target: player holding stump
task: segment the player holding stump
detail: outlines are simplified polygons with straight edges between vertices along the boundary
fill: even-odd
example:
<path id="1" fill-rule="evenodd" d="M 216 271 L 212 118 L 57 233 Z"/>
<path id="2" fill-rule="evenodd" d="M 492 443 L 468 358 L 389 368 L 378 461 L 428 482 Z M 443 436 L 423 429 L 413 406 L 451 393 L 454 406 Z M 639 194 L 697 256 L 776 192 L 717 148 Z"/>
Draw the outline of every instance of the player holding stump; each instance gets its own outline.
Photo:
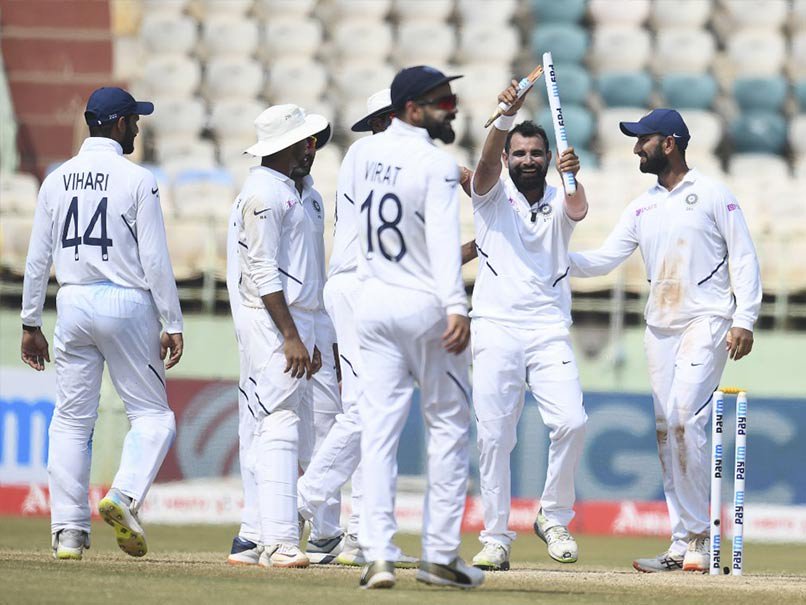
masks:
<path id="1" fill-rule="evenodd" d="M 153 103 L 138 102 L 121 88 L 100 88 L 90 95 L 85 114 L 90 133 L 76 156 L 63 164 L 44 180 L 39 194 L 25 271 L 22 307 L 22 361 L 39 371 L 49 359 L 48 344 L 41 330 L 41 318 L 51 262 L 59 285 L 54 347 L 58 391 L 55 411 L 50 425 L 48 465 L 54 558 L 79 560 L 90 543 L 90 512 L 88 500 L 92 436 L 98 409 L 102 376 L 105 362 L 132 426 L 124 439 L 120 465 L 109 493 L 99 504 L 100 515 L 115 529 L 118 544 L 125 553 L 138 557 L 147 554 L 145 535 L 136 515 L 175 436 L 175 418 L 166 401 L 165 370 L 177 364 L 183 352 L 182 317 L 167 246 L 158 188 L 153 174 L 122 157 L 133 152 L 139 116 L 153 113 Z"/>
<path id="2" fill-rule="evenodd" d="M 640 248 L 651 287 L 644 315 L 647 323 L 645 346 L 652 386 L 658 445 L 667 505 L 672 526 L 672 542 L 667 551 L 655 557 L 634 560 L 633 566 L 641 572 L 706 571 L 709 565 L 709 457 L 707 428 L 712 393 L 717 387 L 728 356 L 737 360 L 750 353 L 753 342 L 752 328 L 758 316 L 762 296 L 758 261 L 746 222 L 736 199 L 722 184 L 688 167 L 684 156 L 691 136 L 679 112 L 671 109 L 656 109 L 636 122 L 620 122 L 622 133 L 637 139 L 633 151 L 640 159 L 639 170 L 658 176 L 657 183 L 627 206 L 614 230 L 599 249 L 571 254 L 571 275 L 586 277 L 607 274 Z"/>
<path id="3" fill-rule="evenodd" d="M 473 559 L 473 565 L 486 570 L 507 570 L 514 533 L 508 529 L 511 500 L 509 457 L 516 443 L 517 426 L 524 404 L 524 382 L 536 399 L 544 423 L 551 429 L 547 477 L 535 526 L 536 533 L 547 543 L 550 557 L 567 564 L 578 560 L 577 544 L 566 528 L 574 515 L 574 475 L 582 452 L 586 419 L 578 371 L 569 335 L 571 294 L 568 282 L 568 244 L 576 223 L 585 217 L 588 207 L 584 189 L 580 184 L 575 195 L 569 196 L 544 181 L 552 159 L 545 131 L 528 120 L 510 130 L 526 95 L 517 100 L 516 82 L 497 97 L 512 107 L 497 119 L 486 140 L 473 178 L 472 189 L 477 251 L 482 259 L 474 289 L 472 318 L 473 392 L 480 452 L 480 484 L 484 513 L 483 548 Z M 571 147 L 558 160 L 558 170 L 577 174 L 580 162 Z M 509 173 L 501 177 L 502 159 Z"/>

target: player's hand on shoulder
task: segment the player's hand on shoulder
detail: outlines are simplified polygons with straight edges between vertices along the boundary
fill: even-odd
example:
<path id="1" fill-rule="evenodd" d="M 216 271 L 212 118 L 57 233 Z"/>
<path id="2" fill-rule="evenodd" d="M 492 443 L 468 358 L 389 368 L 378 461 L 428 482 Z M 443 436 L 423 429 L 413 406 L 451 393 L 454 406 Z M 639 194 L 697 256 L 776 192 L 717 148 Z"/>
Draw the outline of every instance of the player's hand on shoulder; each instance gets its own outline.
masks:
<path id="1" fill-rule="evenodd" d="M 736 327 L 732 327 L 727 334 L 726 347 L 730 358 L 737 361 L 751 352 L 754 343 L 753 332 L 744 328 Z"/>
<path id="2" fill-rule="evenodd" d="M 498 101 L 510 105 L 510 108 L 503 114 L 508 116 L 515 115 L 523 104 L 526 97 L 530 93 L 528 91 L 518 99 L 518 80 L 512 80 L 510 85 L 498 95 Z"/>
<path id="3" fill-rule="evenodd" d="M 297 334 L 296 335 L 285 339 L 284 346 L 284 354 L 287 362 L 285 373 L 290 372 L 292 377 L 297 378 L 301 378 L 305 377 L 309 380 L 312 375 L 312 361 L 305 346 Z"/>
<path id="4" fill-rule="evenodd" d="M 165 368 L 170 369 L 176 365 L 180 360 L 182 356 L 184 346 L 182 333 L 171 333 L 163 332 L 160 339 L 160 345 L 161 349 L 160 354 L 161 359 L 165 360 Z"/>
<path id="5" fill-rule="evenodd" d="M 557 168 L 560 173 L 566 172 L 570 172 L 575 175 L 577 174 L 580 168 L 580 164 L 578 156 L 576 155 L 573 147 L 568 147 L 563 153 L 558 156 L 556 164 Z"/>
<path id="6" fill-rule="evenodd" d="M 23 330 L 21 345 L 21 357 L 22 361 L 37 371 L 43 371 L 45 368 L 45 362 L 50 362 L 48 343 L 40 328 L 32 329 Z"/>
<path id="7" fill-rule="evenodd" d="M 469 342 L 470 336 L 470 325 L 469 318 L 464 315 L 453 314 L 447 316 L 447 327 L 442 336 L 443 346 L 449 352 L 455 354 L 460 354 L 465 350 Z"/>

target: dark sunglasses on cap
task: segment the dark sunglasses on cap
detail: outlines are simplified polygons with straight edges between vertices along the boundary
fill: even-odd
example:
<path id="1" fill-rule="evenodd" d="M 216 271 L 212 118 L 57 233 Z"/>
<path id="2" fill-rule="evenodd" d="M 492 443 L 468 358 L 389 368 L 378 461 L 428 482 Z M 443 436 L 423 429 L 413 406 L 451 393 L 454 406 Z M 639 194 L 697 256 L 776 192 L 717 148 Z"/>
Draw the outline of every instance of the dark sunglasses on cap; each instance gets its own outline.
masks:
<path id="1" fill-rule="evenodd" d="M 434 105 L 438 110 L 450 111 L 456 109 L 458 102 L 457 94 L 451 94 L 436 99 L 416 101 L 417 104 L 422 106 L 429 105 Z"/>

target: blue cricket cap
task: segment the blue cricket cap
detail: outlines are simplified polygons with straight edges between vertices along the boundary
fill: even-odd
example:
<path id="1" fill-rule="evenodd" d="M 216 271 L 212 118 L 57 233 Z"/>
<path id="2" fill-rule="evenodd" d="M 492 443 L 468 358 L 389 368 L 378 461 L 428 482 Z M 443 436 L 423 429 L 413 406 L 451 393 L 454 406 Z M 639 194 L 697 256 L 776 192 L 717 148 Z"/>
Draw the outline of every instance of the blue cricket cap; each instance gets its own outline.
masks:
<path id="1" fill-rule="evenodd" d="M 452 76 L 447 76 L 437 69 L 429 66 L 420 65 L 403 69 L 397 73 L 391 85 L 391 102 L 393 107 L 398 110 L 402 109 L 407 101 L 415 99 L 443 84 L 462 77 L 462 75 Z"/>
<path id="2" fill-rule="evenodd" d="M 85 114 L 85 119 L 88 125 L 95 126 L 102 125 L 116 120 L 121 117 L 129 115 L 148 115 L 154 112 L 154 103 L 137 101 L 126 91 L 117 87 L 102 87 L 94 91 L 90 96 L 87 103 Z"/>
<path id="3" fill-rule="evenodd" d="M 682 151 L 686 148 L 690 139 L 690 133 L 681 115 L 675 109 L 657 108 L 636 122 L 619 122 L 619 128 L 626 136 L 638 137 L 649 134 L 660 134 L 664 136 L 672 136 L 676 139 L 678 146 Z"/>

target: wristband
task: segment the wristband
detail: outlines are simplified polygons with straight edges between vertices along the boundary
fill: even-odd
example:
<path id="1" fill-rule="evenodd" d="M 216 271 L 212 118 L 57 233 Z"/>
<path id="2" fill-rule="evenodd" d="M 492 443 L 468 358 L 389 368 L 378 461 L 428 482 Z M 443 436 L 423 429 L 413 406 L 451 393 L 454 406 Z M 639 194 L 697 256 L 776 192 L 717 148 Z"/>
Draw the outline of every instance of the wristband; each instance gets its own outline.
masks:
<path id="1" fill-rule="evenodd" d="M 514 123 L 517 114 L 515 114 L 510 116 L 504 115 L 499 116 L 494 122 L 493 125 L 496 129 L 507 132 L 511 129 Z"/>
<path id="2" fill-rule="evenodd" d="M 37 331 L 40 330 L 40 326 L 30 326 L 23 324 L 22 327 L 23 331 L 32 333 Z"/>

